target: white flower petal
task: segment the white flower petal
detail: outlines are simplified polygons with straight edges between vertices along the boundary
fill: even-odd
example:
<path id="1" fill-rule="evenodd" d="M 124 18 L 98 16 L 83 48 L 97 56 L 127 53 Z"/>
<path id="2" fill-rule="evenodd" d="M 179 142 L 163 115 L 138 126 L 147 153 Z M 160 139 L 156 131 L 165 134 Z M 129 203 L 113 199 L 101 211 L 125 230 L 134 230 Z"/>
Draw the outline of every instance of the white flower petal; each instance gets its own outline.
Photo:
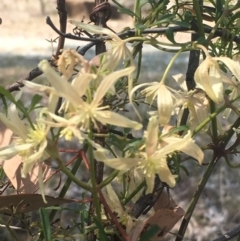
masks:
<path id="1" fill-rule="evenodd" d="M 56 72 L 50 65 L 47 60 L 44 60 L 39 63 L 38 67 L 43 71 L 46 76 L 48 80 L 55 89 L 56 90 L 58 95 L 63 97 L 70 101 L 72 103 L 76 105 L 78 105 L 83 102 L 82 101 L 81 97 L 79 96 L 77 92 L 65 79 L 60 77 Z"/>
<path id="2" fill-rule="evenodd" d="M 168 166 L 167 163 L 166 159 L 162 159 L 158 161 L 160 162 L 159 167 L 160 165 L 159 172 L 156 174 L 158 174 L 161 181 L 167 183 L 170 188 L 173 188 L 176 184 L 175 175 L 173 175 Z"/>
<path id="3" fill-rule="evenodd" d="M 116 193 L 112 187 L 111 183 L 106 186 L 107 193 L 110 198 L 111 201 L 112 211 L 116 212 L 118 217 L 121 217 L 124 212 L 124 211 L 118 197 Z"/>
<path id="4" fill-rule="evenodd" d="M 23 151 L 26 151 L 32 148 L 33 145 L 28 143 L 29 144 L 24 144 L 20 145 L 12 144 L 8 146 L 1 148 L 0 149 L 0 157 L 7 160 L 13 157 L 19 153 Z"/>
<path id="5" fill-rule="evenodd" d="M 95 152 L 94 150 L 94 156 L 97 161 L 99 161 L 103 162 L 110 167 L 117 170 L 124 171 L 126 172 L 127 171 L 134 167 L 138 164 L 140 160 L 137 158 L 118 158 L 108 159 L 104 153 L 100 151 L 96 150 Z"/>
<path id="6" fill-rule="evenodd" d="M 103 124 L 107 124 L 114 125 L 120 127 L 130 128 L 134 129 L 139 130 L 142 128 L 142 124 L 138 123 L 139 122 L 132 121 L 125 117 L 117 113 L 109 111 L 97 111 L 95 114 L 97 120 Z"/>
<path id="7" fill-rule="evenodd" d="M 146 149 L 147 156 L 149 157 L 155 153 L 157 145 L 158 145 L 158 121 L 157 117 L 154 116 L 149 119 L 149 121 L 147 129 Z"/>
<path id="8" fill-rule="evenodd" d="M 196 82 L 198 87 L 204 90 L 211 99 L 216 103 L 222 103 L 224 100 L 223 89 L 223 85 L 222 80 L 223 76 L 219 67 L 218 63 L 214 59 L 210 57 L 206 57 L 206 58 L 199 66 L 196 71 L 194 75 L 194 78 Z"/>
<path id="9" fill-rule="evenodd" d="M 215 59 L 220 61 L 224 63 L 236 78 L 240 81 L 240 68 L 239 68 L 240 66 L 238 62 L 234 61 L 231 59 L 227 57 L 217 57 L 219 58 L 215 58 Z"/>
<path id="10" fill-rule="evenodd" d="M 113 72 L 105 77 L 100 84 L 95 93 L 95 95 L 92 103 L 98 106 L 100 102 L 105 95 L 108 91 L 112 85 L 114 85 L 116 81 L 117 81 L 122 77 L 131 74 L 134 70 L 136 68 L 132 67 L 128 67 L 130 68 L 125 68 L 125 69 Z"/>
<path id="11" fill-rule="evenodd" d="M 99 34 L 105 34 L 109 36 L 110 37 L 115 40 L 122 41 L 117 35 L 110 30 L 106 28 L 103 28 L 99 26 L 94 25 L 86 24 L 81 21 L 71 20 L 69 20 L 70 23 L 76 26 L 92 33 Z"/>
<path id="12" fill-rule="evenodd" d="M 159 119 L 159 123 L 162 125 L 167 125 L 171 117 L 174 106 L 174 104 L 172 94 L 164 84 L 161 84 L 159 87 L 157 97 L 158 115 Z"/>
<path id="13" fill-rule="evenodd" d="M 17 128 L 20 127 L 17 125 L 15 125 L 15 121 L 13 120 L 9 120 L 4 114 L 0 113 L 0 121 L 8 128 L 14 133 L 22 138 L 22 139 L 26 139 L 27 138 L 25 130 L 26 130 L 26 127 L 25 127 L 22 129 Z M 22 122 L 21 124 L 20 126 L 22 126 Z M 16 122 L 17 124 L 17 121 Z"/>

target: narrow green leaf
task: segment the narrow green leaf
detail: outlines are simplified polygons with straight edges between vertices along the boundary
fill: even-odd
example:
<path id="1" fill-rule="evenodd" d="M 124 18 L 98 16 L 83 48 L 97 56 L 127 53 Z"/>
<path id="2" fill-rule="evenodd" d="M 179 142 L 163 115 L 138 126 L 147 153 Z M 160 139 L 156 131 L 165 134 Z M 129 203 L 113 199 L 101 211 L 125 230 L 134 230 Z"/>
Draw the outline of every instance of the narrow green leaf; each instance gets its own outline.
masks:
<path id="1" fill-rule="evenodd" d="M 180 126 L 175 128 L 170 130 L 170 131 L 160 137 L 172 136 L 174 134 L 181 132 L 188 131 L 189 129 L 190 128 L 186 125 L 182 125 Z"/>
<path id="2" fill-rule="evenodd" d="M 49 216 L 47 210 L 44 208 L 40 208 L 40 216 L 43 229 L 43 231 L 44 237 L 46 241 L 50 241 L 52 240 L 51 237 L 51 227 L 49 219 Z"/>
<path id="3" fill-rule="evenodd" d="M 16 102 L 14 98 L 9 91 L 8 91 L 2 86 L 0 86 L 0 94 L 4 96 L 12 102 L 16 103 L 14 102 Z"/>
<path id="4" fill-rule="evenodd" d="M 185 166 L 181 165 L 178 166 L 184 171 L 187 176 L 189 176 L 189 172 Z"/>
<path id="5" fill-rule="evenodd" d="M 172 23 L 177 25 L 177 26 L 189 28 L 190 29 L 191 28 L 191 24 L 189 22 L 181 21 L 172 21 Z"/>
<path id="6" fill-rule="evenodd" d="M 174 39 L 174 32 L 170 29 L 169 28 L 166 32 L 166 36 L 169 41 L 175 44 L 176 44 L 175 40 Z"/>
<path id="7" fill-rule="evenodd" d="M 147 26 L 143 24 L 138 23 L 135 25 L 136 29 L 143 30 L 147 28 Z"/>
<path id="8" fill-rule="evenodd" d="M 6 115 L 8 111 L 8 107 L 6 99 L 3 95 L 0 95 L 1 99 L 2 99 L 3 107 L 6 112 Z"/>
<path id="9" fill-rule="evenodd" d="M 31 104 L 29 108 L 28 113 L 29 111 L 30 113 L 41 100 L 42 98 L 43 97 L 37 94 L 35 94 L 32 98 Z"/>
<path id="10" fill-rule="evenodd" d="M 148 241 L 159 232 L 159 228 L 160 229 L 158 225 L 153 225 L 148 231 L 143 234 L 139 241 Z"/>
<path id="11" fill-rule="evenodd" d="M 140 5 L 140 9 L 141 8 L 146 4 L 152 1 L 146 0 L 140 0 L 139 7 Z"/>
<path id="12" fill-rule="evenodd" d="M 215 20 L 217 21 L 219 19 L 223 12 L 224 2 L 223 0 L 219 0 L 217 1 L 216 2 L 216 19 Z"/>
<path id="13" fill-rule="evenodd" d="M 134 16 L 139 19 L 139 16 L 138 16 L 133 12 L 130 10 L 126 8 L 117 1 L 116 0 L 112 0 L 119 8 L 118 7 L 118 12 L 123 13 L 129 15 L 133 17 Z"/>
<path id="14" fill-rule="evenodd" d="M 128 9 L 124 8 L 120 8 L 119 7 L 118 12 L 129 15 L 130 16 L 134 17 L 134 16 L 139 19 L 139 18 L 135 13 Z"/>
<path id="15" fill-rule="evenodd" d="M 10 92 L 6 90 L 3 86 L 0 86 L 0 95 L 1 95 L 7 98 L 10 102 L 14 103 L 19 110 L 26 116 L 27 113 L 25 109 L 21 103 L 21 102 L 16 101 Z"/>
<path id="16" fill-rule="evenodd" d="M 175 17 L 175 15 L 171 14 L 165 14 L 167 15 L 163 15 L 159 18 L 158 19 L 155 23 L 154 21 L 154 25 L 160 25 L 164 23 L 168 23 L 174 19 Z"/>

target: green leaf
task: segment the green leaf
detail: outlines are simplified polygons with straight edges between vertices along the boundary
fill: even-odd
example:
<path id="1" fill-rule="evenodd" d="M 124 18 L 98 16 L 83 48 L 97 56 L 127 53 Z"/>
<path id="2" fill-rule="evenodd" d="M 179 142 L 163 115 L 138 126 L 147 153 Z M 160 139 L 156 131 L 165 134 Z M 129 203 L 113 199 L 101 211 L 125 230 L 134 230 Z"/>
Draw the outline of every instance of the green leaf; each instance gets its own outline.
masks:
<path id="1" fill-rule="evenodd" d="M 199 37 L 201 38 L 198 38 L 197 42 L 202 45 L 205 45 L 206 43 L 206 41 L 204 37 Z"/>
<path id="2" fill-rule="evenodd" d="M 160 25 L 164 23 L 168 23 L 174 19 L 175 17 L 175 15 L 171 14 L 165 14 L 167 15 L 163 15 L 159 18 L 158 19 L 157 21 L 152 24 L 156 25 Z"/>
<path id="3" fill-rule="evenodd" d="M 137 23 L 135 26 L 136 30 L 139 30 L 137 29 L 142 30 L 143 30 L 147 28 L 147 26 L 143 24 Z"/>
<path id="4" fill-rule="evenodd" d="M 31 104 L 28 110 L 28 113 L 30 113 L 41 100 L 42 98 L 43 97 L 37 94 L 35 94 L 32 98 Z"/>
<path id="5" fill-rule="evenodd" d="M 130 10 L 126 8 L 117 1 L 116 0 L 112 0 L 118 7 L 118 12 L 123 13 L 129 15 L 133 17 L 134 16 L 139 19 L 139 16 L 138 16 L 133 12 Z"/>
<path id="6" fill-rule="evenodd" d="M 190 130 L 188 129 L 190 128 L 186 125 L 182 125 L 180 126 L 170 130 L 169 132 L 161 136 L 162 137 L 171 136 L 171 135 L 181 132 Z"/>
<path id="7" fill-rule="evenodd" d="M 3 95 L 0 95 L 1 99 L 2 99 L 3 107 L 6 111 L 6 113 L 7 115 L 8 107 L 6 99 Z"/>
<path id="8" fill-rule="evenodd" d="M 159 232 L 159 228 L 160 229 L 158 225 L 153 225 L 148 231 L 143 234 L 139 241 L 148 241 Z"/>
<path id="9" fill-rule="evenodd" d="M 177 25 L 178 26 L 185 27 L 190 29 L 191 28 L 191 24 L 189 22 L 181 21 L 172 21 L 172 23 Z"/>
<path id="10" fill-rule="evenodd" d="M 189 176 L 189 172 L 185 166 L 181 165 L 178 166 L 184 171 L 187 176 Z"/>
<path id="11" fill-rule="evenodd" d="M 166 32 L 166 36 L 169 41 L 175 44 L 176 44 L 175 40 L 174 39 L 174 32 L 170 29 L 169 28 Z"/>
<path id="12" fill-rule="evenodd" d="M 119 7 L 118 12 L 129 15 L 130 16 L 134 17 L 134 16 L 139 19 L 139 18 L 135 13 L 128 9 L 124 8 L 120 8 Z"/>
<path id="13" fill-rule="evenodd" d="M 50 241 L 52 240 L 51 237 L 51 227 L 49 219 L 49 216 L 46 209 L 44 208 L 40 208 L 40 216 L 43 229 L 43 231 L 44 237 L 46 241 Z"/>
<path id="14" fill-rule="evenodd" d="M 26 110 L 22 104 L 21 102 L 16 101 L 10 92 L 6 90 L 3 86 L 0 86 L 0 94 L 5 97 L 12 103 L 14 103 L 19 110 L 26 116 L 27 116 L 27 114 Z"/>
<path id="15" fill-rule="evenodd" d="M 12 102 L 15 103 L 16 102 L 14 98 L 9 91 L 8 91 L 2 86 L 0 86 L 0 94 L 4 96 Z"/>
<path id="16" fill-rule="evenodd" d="M 240 11 L 237 12 L 230 18 L 228 23 L 227 26 L 229 26 L 235 22 L 233 21 L 240 19 Z"/>
<path id="17" fill-rule="evenodd" d="M 225 4 L 224 4 L 223 0 L 219 0 L 217 1 L 216 2 L 216 19 L 215 20 L 217 21 L 219 19 L 223 12 L 223 8 Z"/>
<path id="18" fill-rule="evenodd" d="M 145 4 L 152 2 L 149 0 L 140 0 L 139 6 L 140 6 L 141 9 Z"/>
<path id="19" fill-rule="evenodd" d="M 98 229 L 99 234 L 101 238 L 100 239 L 100 240 L 109 241 L 108 237 L 105 232 L 103 227 L 99 221 L 98 222 L 97 218 L 94 217 L 93 219 Z"/>

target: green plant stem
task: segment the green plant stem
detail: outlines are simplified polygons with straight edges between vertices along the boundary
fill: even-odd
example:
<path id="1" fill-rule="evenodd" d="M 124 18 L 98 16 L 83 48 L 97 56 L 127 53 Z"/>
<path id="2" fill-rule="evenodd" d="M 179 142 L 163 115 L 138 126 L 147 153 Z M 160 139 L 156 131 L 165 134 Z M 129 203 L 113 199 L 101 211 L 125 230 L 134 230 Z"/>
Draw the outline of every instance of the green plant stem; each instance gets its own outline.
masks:
<path id="1" fill-rule="evenodd" d="M 168 73 L 170 70 L 173 64 L 180 54 L 183 52 L 184 48 L 181 48 L 174 56 L 169 63 L 167 67 L 168 68 L 166 68 L 161 81 L 163 84 L 165 83 L 167 75 L 168 75 Z"/>
<path id="2" fill-rule="evenodd" d="M 212 121 L 212 135 L 213 135 L 212 137 L 213 143 L 217 143 L 216 142 L 218 138 L 218 133 L 217 129 L 218 131 L 217 124 L 217 118 L 212 118 L 211 123 Z M 210 112 L 213 113 L 215 112 L 215 104 L 211 99 L 210 101 Z"/>
<path id="3" fill-rule="evenodd" d="M 228 106 L 229 105 L 225 104 L 219 108 L 214 112 L 200 124 L 199 124 L 193 132 L 192 135 L 193 136 L 195 135 L 207 125 L 212 119 L 216 118 L 216 116 L 222 112 L 222 111 L 228 107 Z M 232 103 L 239 99 L 240 97 L 239 95 L 238 97 L 237 97 L 233 100 L 230 101 L 230 103 Z"/>
<path id="4" fill-rule="evenodd" d="M 235 132 L 233 129 L 235 128 L 237 129 L 240 125 L 240 119 L 239 117 L 229 129 L 227 132 L 227 134 L 222 141 L 222 142 L 224 145 L 225 147 L 229 141 L 230 141 L 232 137 Z"/>
<path id="5" fill-rule="evenodd" d="M 122 41 L 126 43 L 133 41 L 144 41 L 148 40 L 148 39 L 144 37 L 137 36 L 135 37 L 131 37 L 124 40 Z"/>
<path id="6" fill-rule="evenodd" d="M 139 21 L 141 18 L 141 13 L 140 4 L 140 0 L 135 0 L 134 8 L 134 12 L 136 16 L 134 16 L 134 24 L 137 25 L 135 24 L 139 23 Z"/>
<path id="7" fill-rule="evenodd" d="M 98 220 L 101 224 L 101 208 L 98 195 L 97 188 L 97 183 L 95 175 L 95 162 L 93 152 L 93 148 L 91 144 L 89 144 L 88 152 L 90 167 L 90 177 L 92 185 L 93 191 L 92 190 L 93 199 L 94 207 L 95 205 L 96 215 Z M 90 131 L 89 135 L 89 139 L 92 140 L 93 136 L 92 131 Z"/>
<path id="8" fill-rule="evenodd" d="M 216 32 L 217 29 L 220 24 L 223 20 L 227 14 L 228 10 L 224 10 L 221 16 L 218 20 L 217 22 L 211 31 L 211 32 L 208 37 L 207 39 L 207 43 L 209 43 L 213 37 L 215 32 Z"/>
<path id="9" fill-rule="evenodd" d="M 103 187 L 107 185 L 118 175 L 119 171 L 117 170 L 114 171 L 107 177 L 97 186 L 97 190 L 100 189 L 104 188 Z"/>
<path id="10" fill-rule="evenodd" d="M 193 3 L 193 9 L 195 10 L 196 14 L 197 22 L 198 26 L 199 34 L 201 37 L 205 38 L 205 35 L 203 25 L 203 21 L 202 17 L 201 8 L 198 0 L 194 0 Z"/>
<path id="11" fill-rule="evenodd" d="M 66 167 L 64 165 L 60 159 L 61 158 L 57 157 L 56 160 L 58 164 L 58 166 L 61 170 L 64 173 L 76 184 L 80 187 L 81 187 L 86 190 L 90 192 L 94 191 L 92 190 L 94 189 L 85 183 L 76 178 L 74 174 Z"/>
<path id="12" fill-rule="evenodd" d="M 188 207 L 183 220 L 180 227 L 176 241 L 182 241 L 183 239 L 187 228 L 193 212 L 201 194 L 217 162 L 219 158 L 214 155 L 213 159 L 210 162 L 197 188 Z"/>
<path id="13" fill-rule="evenodd" d="M 134 196 L 146 185 L 146 181 L 142 181 L 134 191 L 127 197 L 123 200 L 122 204 L 125 205 L 130 201 L 131 201 Z"/>
<path id="14" fill-rule="evenodd" d="M 183 220 L 178 233 L 178 238 L 177 236 L 176 241 L 182 241 L 187 228 L 189 222 L 196 205 L 201 194 L 216 164 L 221 157 L 222 156 L 217 154 L 219 153 L 215 153 L 204 174 L 203 177 L 200 182 L 197 189 L 194 194 L 192 199 L 186 212 Z M 233 129 L 234 128 L 238 128 L 240 124 L 240 118 L 238 118 L 228 131 L 226 135 L 221 141 L 222 142 L 218 144 L 218 147 L 222 149 L 220 150 L 225 150 L 226 147 L 228 143 L 231 139 L 234 133 L 235 133 Z M 214 114 L 215 118 L 218 113 L 219 113 L 226 108 L 226 105 L 224 105 L 218 109 Z M 236 101 L 239 97 L 239 95 L 237 98 L 231 101 L 232 102 Z M 209 122 L 214 117 L 213 116 L 209 118 Z"/>

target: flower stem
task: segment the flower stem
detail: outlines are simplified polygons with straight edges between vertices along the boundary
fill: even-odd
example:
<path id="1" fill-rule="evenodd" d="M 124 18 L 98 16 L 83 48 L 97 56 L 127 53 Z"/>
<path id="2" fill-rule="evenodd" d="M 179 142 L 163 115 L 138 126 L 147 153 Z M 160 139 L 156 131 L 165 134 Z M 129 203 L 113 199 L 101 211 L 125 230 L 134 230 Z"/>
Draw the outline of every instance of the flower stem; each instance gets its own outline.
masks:
<path id="1" fill-rule="evenodd" d="M 216 31 L 218 27 L 223 20 L 226 16 L 228 14 L 228 10 L 226 9 L 225 9 L 222 14 L 220 18 L 219 18 L 217 22 L 213 28 L 207 39 L 207 42 L 210 42 L 214 35 L 214 34 Z"/>
<path id="2" fill-rule="evenodd" d="M 169 63 L 163 75 L 161 82 L 164 84 L 165 84 L 166 78 L 168 74 L 168 73 L 170 70 L 173 64 L 179 55 L 183 52 L 184 48 L 181 48 L 174 56 Z"/>
<path id="3" fill-rule="evenodd" d="M 59 157 L 57 158 L 55 158 L 58 164 L 58 166 L 61 170 L 64 173 L 76 184 L 80 187 L 81 187 L 86 190 L 90 192 L 94 191 L 93 190 L 91 187 L 84 182 L 81 181 L 77 178 L 75 176 L 67 167 L 66 168 Z"/>
<path id="4" fill-rule="evenodd" d="M 131 201 L 134 196 L 146 185 L 146 181 L 142 181 L 134 191 L 127 197 L 123 200 L 122 204 L 125 205 L 130 201 Z"/>
<path id="5" fill-rule="evenodd" d="M 228 107 L 228 104 L 225 103 L 224 105 L 219 108 L 214 112 L 200 124 L 199 124 L 193 132 L 192 135 L 193 136 L 195 135 L 202 129 L 212 120 L 219 114 Z M 235 99 L 230 101 L 230 103 L 232 103 L 239 99 L 240 97 L 240 96 L 237 96 Z"/>
<path id="6" fill-rule="evenodd" d="M 141 18 L 141 13 L 140 4 L 140 0 L 135 0 L 134 8 L 134 12 L 136 16 L 134 16 L 134 24 L 137 25 L 135 24 L 139 23 L 139 21 Z"/>
<path id="7" fill-rule="evenodd" d="M 213 138 L 212 136 L 213 142 L 214 143 L 216 143 L 218 137 L 217 126 L 217 118 L 212 118 L 211 123 L 212 121 L 212 132 Z M 215 111 L 215 104 L 211 99 L 210 102 L 210 109 L 211 113 L 214 113 Z"/>
<path id="8" fill-rule="evenodd" d="M 116 170 L 114 171 L 100 183 L 97 187 L 97 189 L 100 189 L 107 185 L 118 175 L 119 171 L 120 170 Z"/>
<path id="9" fill-rule="evenodd" d="M 149 40 L 144 37 L 141 37 L 137 36 L 135 37 L 131 37 L 124 40 L 122 41 L 126 43 L 128 42 L 135 41 L 144 41 Z"/>
<path id="10" fill-rule="evenodd" d="M 94 207 L 95 205 L 96 215 L 98 220 L 101 224 L 101 209 L 98 195 L 97 188 L 97 183 L 95 175 L 95 162 L 93 152 L 93 148 L 91 144 L 89 144 L 88 152 L 90 167 L 90 177 L 92 185 L 93 190 L 92 192 Z M 91 130 L 89 133 L 89 139 L 92 140 L 93 136 L 93 134 Z"/>
<path id="11" fill-rule="evenodd" d="M 193 2 L 193 9 L 195 10 L 196 14 L 198 28 L 199 32 L 199 35 L 204 38 L 205 35 L 203 25 L 203 21 L 202 17 L 201 8 L 198 0 L 194 1 Z"/>
<path id="12" fill-rule="evenodd" d="M 201 194 L 212 172 L 217 162 L 220 157 L 214 155 L 211 161 L 208 166 L 206 171 L 203 176 L 203 177 L 200 182 L 197 189 L 194 194 L 190 203 L 184 216 L 184 218 L 181 224 L 176 241 L 182 241 L 183 239 L 187 228 L 193 212 Z"/>

